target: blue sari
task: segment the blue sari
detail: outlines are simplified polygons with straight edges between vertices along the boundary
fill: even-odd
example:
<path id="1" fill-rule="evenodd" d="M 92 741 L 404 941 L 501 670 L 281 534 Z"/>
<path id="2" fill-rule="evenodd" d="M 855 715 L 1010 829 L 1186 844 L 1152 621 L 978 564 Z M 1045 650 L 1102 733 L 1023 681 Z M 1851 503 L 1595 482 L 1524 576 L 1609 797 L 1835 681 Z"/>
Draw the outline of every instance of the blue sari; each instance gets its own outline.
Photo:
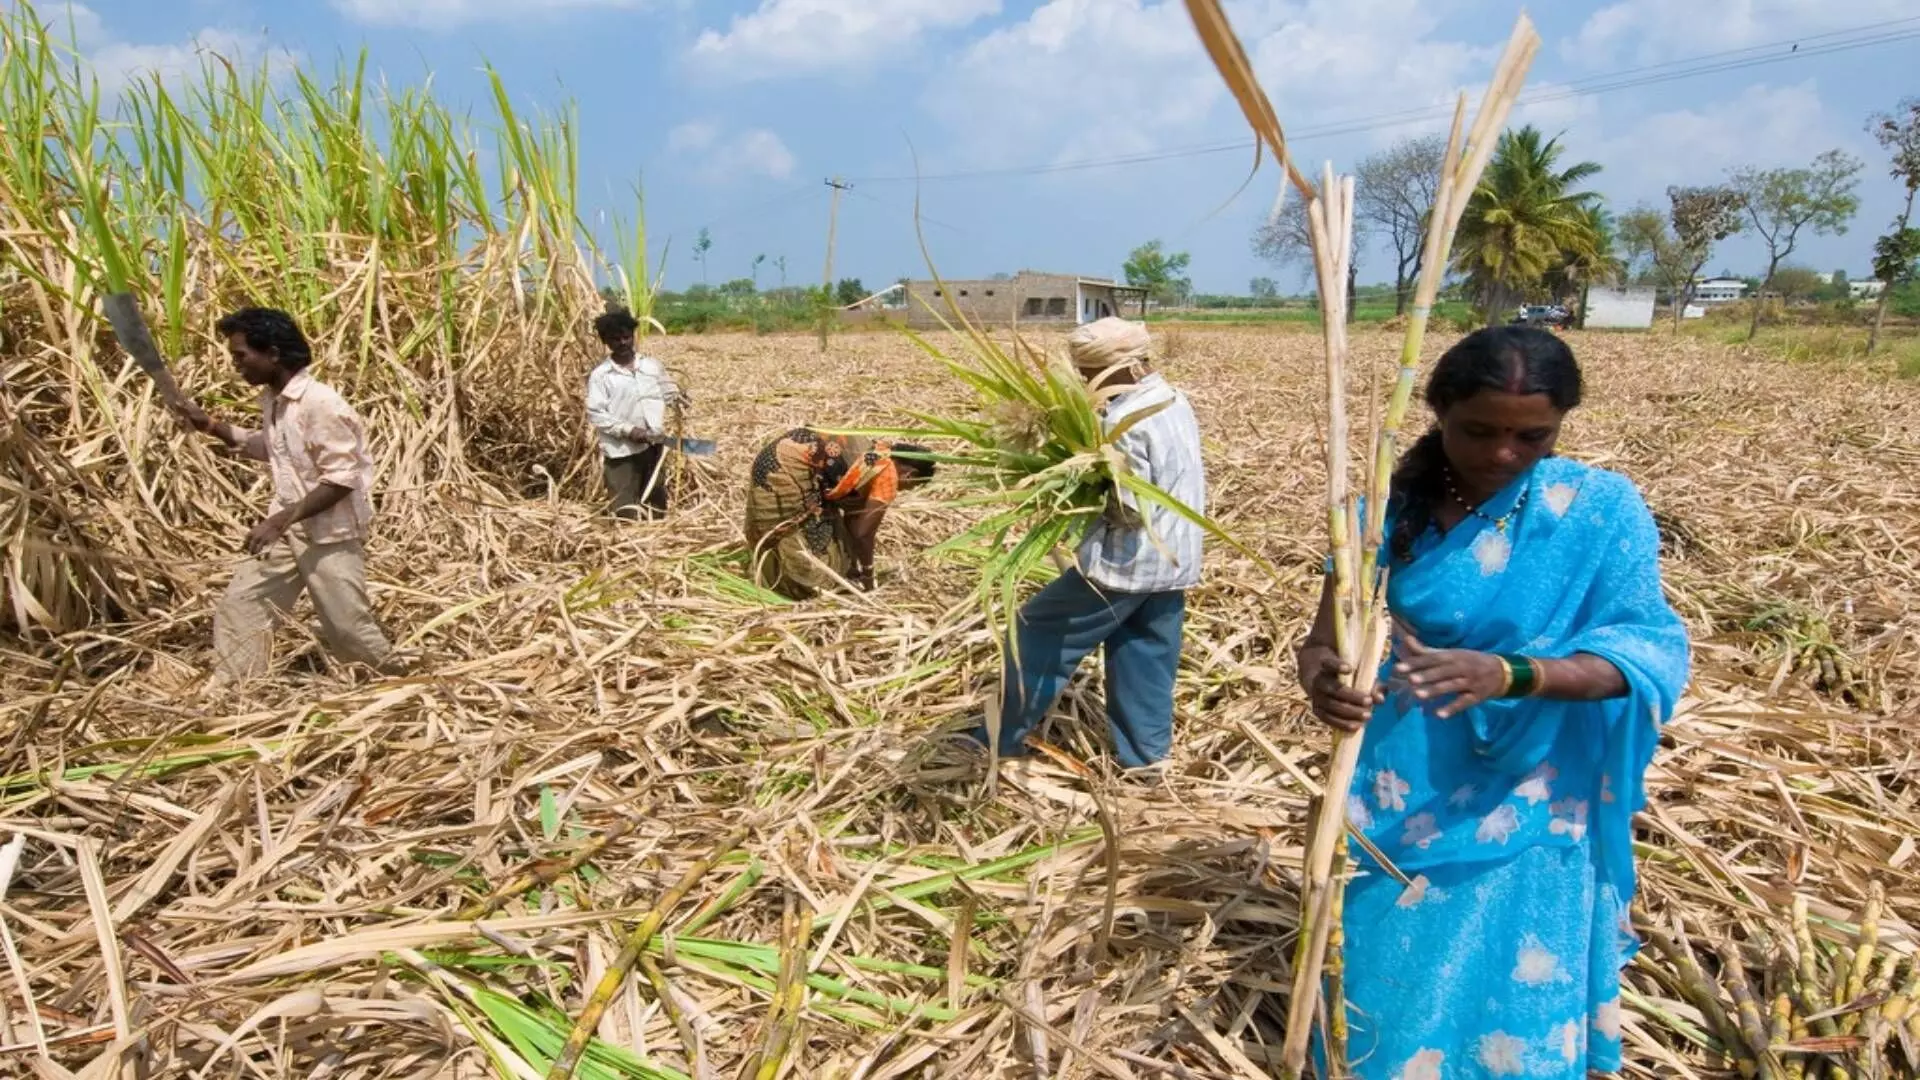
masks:
<path id="1" fill-rule="evenodd" d="M 1620 972 L 1637 946 L 1628 913 L 1635 886 L 1630 817 L 1644 804 L 1643 774 L 1688 676 L 1689 648 L 1683 624 L 1663 597 L 1658 570 L 1659 538 L 1651 514 L 1630 480 L 1562 458 L 1547 458 L 1480 509 L 1498 519 L 1526 500 L 1505 531 L 1474 515 L 1444 534 L 1431 527 L 1414 542 L 1412 561 L 1391 563 L 1389 610 L 1427 646 L 1559 658 L 1582 652 L 1607 659 L 1626 677 L 1627 696 L 1598 703 L 1525 698 L 1490 702 L 1443 721 L 1391 676 L 1392 656 L 1379 676 L 1389 695 L 1366 726 L 1349 818 L 1412 884 L 1405 887 L 1355 845 L 1356 876 L 1346 892 L 1344 915 L 1349 1065 L 1363 1080 L 1450 1080 L 1485 1077 L 1574 1078 L 1621 1068 Z"/>

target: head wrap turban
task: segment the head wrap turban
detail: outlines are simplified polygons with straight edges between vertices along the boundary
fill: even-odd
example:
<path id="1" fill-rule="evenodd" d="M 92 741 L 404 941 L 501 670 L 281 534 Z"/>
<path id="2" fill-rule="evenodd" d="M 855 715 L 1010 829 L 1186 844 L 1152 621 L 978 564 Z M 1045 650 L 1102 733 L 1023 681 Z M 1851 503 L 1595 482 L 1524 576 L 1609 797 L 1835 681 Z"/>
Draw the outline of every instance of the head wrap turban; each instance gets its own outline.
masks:
<path id="1" fill-rule="evenodd" d="M 1150 339 L 1145 326 L 1117 317 L 1107 317 L 1078 327 L 1070 335 L 1068 341 L 1070 355 L 1075 366 L 1084 370 L 1101 371 L 1120 365 L 1142 362 L 1148 359 Z"/>

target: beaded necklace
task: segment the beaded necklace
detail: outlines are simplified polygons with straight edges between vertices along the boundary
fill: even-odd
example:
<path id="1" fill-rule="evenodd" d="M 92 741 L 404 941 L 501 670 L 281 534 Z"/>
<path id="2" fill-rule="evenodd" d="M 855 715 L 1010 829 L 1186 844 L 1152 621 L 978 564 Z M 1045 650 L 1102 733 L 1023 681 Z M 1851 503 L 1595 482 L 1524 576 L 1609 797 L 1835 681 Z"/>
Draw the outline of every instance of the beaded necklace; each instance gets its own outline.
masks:
<path id="1" fill-rule="evenodd" d="M 1531 485 L 1524 489 L 1508 512 L 1496 518 L 1485 513 L 1480 508 L 1480 504 L 1471 504 L 1460 494 L 1453 471 L 1449 469 L 1446 476 L 1446 488 L 1451 499 L 1470 515 L 1493 525 L 1498 533 L 1504 535 L 1510 523 L 1527 504 L 1531 491 Z"/>

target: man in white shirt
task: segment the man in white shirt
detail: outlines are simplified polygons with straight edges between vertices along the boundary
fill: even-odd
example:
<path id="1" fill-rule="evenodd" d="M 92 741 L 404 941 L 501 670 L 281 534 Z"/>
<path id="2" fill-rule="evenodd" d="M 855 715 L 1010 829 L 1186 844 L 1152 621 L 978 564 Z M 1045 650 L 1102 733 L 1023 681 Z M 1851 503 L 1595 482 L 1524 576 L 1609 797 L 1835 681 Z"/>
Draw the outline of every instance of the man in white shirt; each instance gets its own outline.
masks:
<path id="1" fill-rule="evenodd" d="M 1107 513 L 1090 527 L 1080 546 L 1075 566 L 1024 604 L 1015 619 L 1014 648 L 1005 653 L 998 753 L 1005 758 L 1026 754 L 1025 738 L 1040 724 L 1086 655 L 1104 644 L 1108 719 L 1116 762 L 1124 769 L 1142 769 L 1163 760 L 1171 750 L 1174 686 L 1182 645 L 1186 590 L 1199 583 L 1204 543 L 1201 528 L 1169 509 L 1114 492 Z M 1068 340 L 1075 367 L 1098 390 L 1117 392 L 1106 405 L 1103 423 L 1107 431 L 1150 409 L 1116 440 L 1135 473 L 1198 514 L 1205 514 L 1206 486 L 1197 421 L 1188 399 L 1149 367 L 1149 336 L 1143 326 L 1110 316 L 1078 328 Z"/>
<path id="2" fill-rule="evenodd" d="M 595 431 L 604 460 L 604 477 L 611 498 L 610 513 L 619 518 L 661 517 L 669 507 L 665 475 L 661 468 L 668 431 L 668 410 L 685 405 L 686 398 L 657 358 L 637 356 L 635 342 L 638 321 L 626 310 L 612 310 L 595 319 L 595 330 L 609 354 L 588 377 L 586 400 L 587 419 Z"/>

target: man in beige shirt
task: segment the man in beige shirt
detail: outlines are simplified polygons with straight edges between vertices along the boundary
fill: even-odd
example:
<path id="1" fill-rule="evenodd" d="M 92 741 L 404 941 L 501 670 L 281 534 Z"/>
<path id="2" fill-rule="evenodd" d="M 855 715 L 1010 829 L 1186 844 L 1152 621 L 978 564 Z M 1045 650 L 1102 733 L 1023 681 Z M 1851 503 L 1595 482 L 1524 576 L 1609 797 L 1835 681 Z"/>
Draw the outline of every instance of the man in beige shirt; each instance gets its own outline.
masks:
<path id="1" fill-rule="evenodd" d="M 312 597 L 326 644 L 338 659 L 388 672 L 395 669 L 391 647 L 371 611 L 365 579 L 364 545 L 372 515 L 370 495 L 374 469 L 359 416 L 335 390 L 308 375 L 312 349 L 294 320 L 284 311 L 249 307 L 223 318 L 215 328 L 227 341 L 231 361 L 244 380 L 261 389 L 262 429 L 252 430 L 213 420 L 198 404 L 188 404 L 182 415 L 188 425 L 269 466 L 274 489 L 271 511 L 245 538 L 249 558 L 241 562 L 214 616 L 215 676 L 230 681 L 265 676 L 271 664 L 271 636 L 275 621 L 284 618 L 303 589 Z"/>

